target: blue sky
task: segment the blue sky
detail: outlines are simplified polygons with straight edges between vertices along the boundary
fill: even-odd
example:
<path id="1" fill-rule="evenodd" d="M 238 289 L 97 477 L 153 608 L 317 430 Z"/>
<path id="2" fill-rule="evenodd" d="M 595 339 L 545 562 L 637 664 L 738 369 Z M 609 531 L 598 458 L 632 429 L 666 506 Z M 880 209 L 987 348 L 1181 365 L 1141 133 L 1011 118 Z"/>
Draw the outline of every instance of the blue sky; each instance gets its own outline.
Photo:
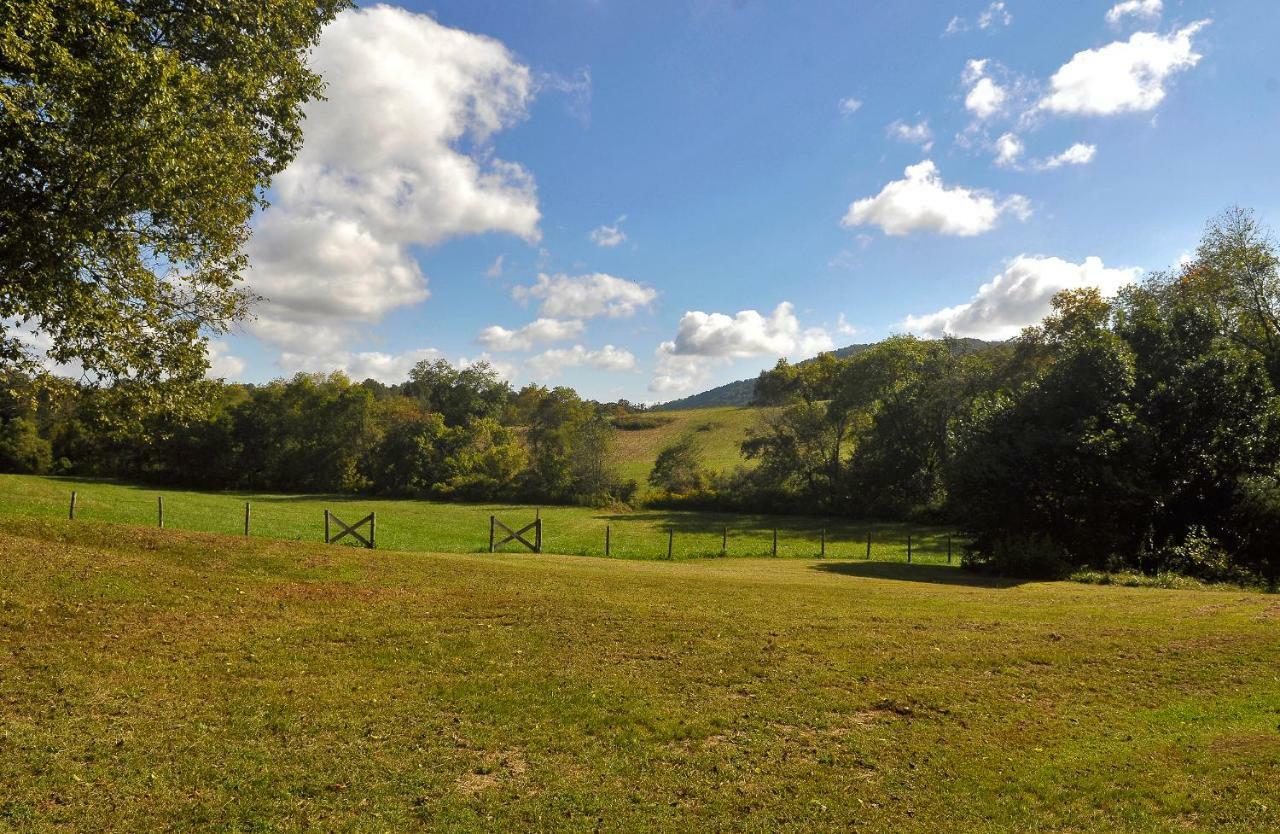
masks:
<path id="1" fill-rule="evenodd" d="M 1280 214 L 1275 136 L 1280 120 L 1279 6 L 1271 0 L 1080 2 L 769 3 L 758 0 L 467 2 L 367 7 L 344 14 L 324 35 L 314 61 L 330 82 L 328 101 L 309 107 L 307 142 L 296 164 L 277 181 L 250 247 L 250 283 L 266 297 L 255 320 L 214 344 L 214 370 L 231 378 L 260 381 L 302 370 L 341 369 L 394 381 L 418 358 L 489 359 L 516 383 L 568 384 L 593 397 L 661 401 L 752 374 L 777 360 L 905 331 L 1002 338 L 1040 317 L 1055 289 L 1094 283 L 1110 291 L 1146 270 L 1168 268 L 1193 248 L 1206 219 L 1234 203 L 1251 207 L 1273 226 Z"/>

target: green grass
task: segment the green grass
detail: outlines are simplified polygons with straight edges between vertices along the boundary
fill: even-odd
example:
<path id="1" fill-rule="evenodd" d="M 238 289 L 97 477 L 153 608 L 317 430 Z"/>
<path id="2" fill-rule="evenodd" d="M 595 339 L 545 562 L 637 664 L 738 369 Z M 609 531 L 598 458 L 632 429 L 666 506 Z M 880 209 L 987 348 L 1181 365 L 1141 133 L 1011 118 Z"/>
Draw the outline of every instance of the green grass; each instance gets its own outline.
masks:
<path id="1" fill-rule="evenodd" d="M 47 831 L 677 831 L 1045 832 L 1169 831 L 1262 832 L 1280 830 L 1280 600 L 1263 594 L 989 581 L 946 567 L 847 561 L 729 559 L 665 562 L 553 556 L 389 552 L 38 517 L 31 489 L 39 482 L 6 480 L 0 523 L 0 829 Z M 87 514 L 108 512 L 88 488 Z"/>
<path id="2" fill-rule="evenodd" d="M 745 438 L 747 430 L 771 409 L 729 407 L 655 412 L 655 416 L 668 421 L 656 428 L 615 432 L 612 451 L 621 476 L 625 479 L 634 479 L 644 486 L 658 454 L 663 448 L 686 434 L 695 436 L 702 447 L 706 466 L 718 470 L 730 470 L 739 465 L 747 465 L 740 455 L 739 446 Z"/>
<path id="3" fill-rule="evenodd" d="M 813 557 L 820 552 L 821 529 L 827 528 L 827 554 L 831 557 L 866 557 L 866 537 L 872 533 L 872 560 L 906 560 L 907 536 L 912 536 L 913 561 L 946 563 L 947 530 L 899 524 L 876 524 L 812 518 L 654 510 L 619 512 L 573 507 L 491 504 L 462 504 L 427 501 L 382 500 L 342 496 L 313 496 L 199 492 L 134 486 L 109 482 L 33 476 L 0 475 L 0 511 L 46 518 L 67 518 L 71 490 L 77 493 L 76 521 L 157 524 L 157 496 L 164 495 L 165 527 L 217 533 L 242 533 L 245 501 L 250 502 L 252 536 L 307 541 L 323 541 L 323 512 L 327 507 L 348 524 L 374 510 L 377 514 L 377 544 L 382 548 L 410 551 L 467 553 L 487 550 L 490 514 L 514 528 L 532 521 L 540 511 L 544 524 L 544 552 L 603 556 L 606 526 L 611 527 L 611 555 L 616 558 L 666 558 L 669 530 L 674 530 L 673 555 L 677 559 L 719 556 L 725 527 L 729 528 L 729 555 L 771 556 L 773 528 L 778 527 L 778 557 Z M 954 562 L 959 562 L 958 544 L 953 545 Z"/>

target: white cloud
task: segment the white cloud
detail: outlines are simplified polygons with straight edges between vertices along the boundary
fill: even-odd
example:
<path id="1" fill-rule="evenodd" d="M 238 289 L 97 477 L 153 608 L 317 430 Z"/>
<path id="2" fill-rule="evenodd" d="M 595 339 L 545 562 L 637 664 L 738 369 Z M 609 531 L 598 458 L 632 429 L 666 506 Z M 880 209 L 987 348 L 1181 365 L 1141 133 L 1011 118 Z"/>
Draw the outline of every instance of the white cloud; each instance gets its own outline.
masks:
<path id="1" fill-rule="evenodd" d="M 1088 257 L 1082 265 L 1056 258 L 1021 255 L 1012 260 L 1004 271 L 982 286 L 969 302 L 925 315 L 908 317 L 902 324 L 904 330 L 924 336 L 938 337 L 944 334 L 998 340 L 1010 338 L 1018 334 L 1023 327 L 1039 322 L 1051 311 L 1051 299 L 1058 291 L 1096 286 L 1107 296 L 1112 296 L 1123 286 L 1136 280 L 1143 271 L 1139 268 L 1106 268 L 1098 257 Z"/>
<path id="2" fill-rule="evenodd" d="M 578 276 L 540 274 L 534 286 L 514 286 L 512 293 L 515 300 L 526 303 L 530 300 L 540 300 L 539 312 L 543 317 L 581 319 L 603 316 L 614 318 L 630 317 L 639 309 L 652 303 L 657 298 L 657 291 L 644 285 L 625 279 L 602 273 Z"/>
<path id="3" fill-rule="evenodd" d="M 933 135 L 927 120 L 922 121 L 914 125 L 898 120 L 887 126 L 886 132 L 892 138 L 911 144 L 919 145 L 926 153 L 933 147 Z"/>
<path id="4" fill-rule="evenodd" d="M 241 358 L 230 354 L 230 345 L 221 340 L 209 340 L 207 347 L 207 355 L 209 362 L 209 366 L 206 376 L 211 379 L 223 379 L 235 381 L 242 375 L 246 367 L 245 361 Z"/>
<path id="5" fill-rule="evenodd" d="M 327 81 L 326 99 L 307 104 L 305 142 L 292 164 L 274 180 L 272 206 L 264 212 L 248 245 L 250 286 L 268 298 L 250 332 L 294 351 L 311 351 L 317 338 L 329 344 L 353 339 L 356 324 L 376 323 L 388 311 L 427 299 L 427 282 L 409 248 L 434 245 L 458 236 L 499 231 L 537 242 L 540 216 L 533 179 L 521 166 L 492 157 L 488 143 L 493 134 L 523 118 L 534 91 L 530 74 L 499 41 L 443 26 L 430 17 L 387 6 L 343 11 L 324 31 L 310 61 Z"/>
<path id="6" fill-rule="evenodd" d="M 985 30 L 997 25 L 1010 26 L 1013 20 L 1012 14 L 1008 11 L 1004 2 L 998 0 L 990 5 L 978 18 L 978 28 Z"/>
<path id="7" fill-rule="evenodd" d="M 977 16 L 976 25 L 979 30 L 987 30 L 999 26 L 1008 26 L 1012 24 L 1013 17 L 1002 0 L 996 0 Z M 971 26 L 965 19 L 959 16 L 953 16 L 944 31 L 944 36 L 955 35 L 969 30 Z"/>
<path id="8" fill-rule="evenodd" d="M 965 99 L 965 107 L 980 119 L 986 119 L 1000 112 L 1008 98 L 1008 92 L 987 73 L 988 60 L 969 60 L 963 74 L 963 80 L 970 88 Z"/>
<path id="9" fill-rule="evenodd" d="M 601 247 L 608 248 L 616 247 L 627 240 L 627 235 L 621 228 L 622 222 L 626 220 L 626 215 L 621 215 L 613 225 L 602 225 L 591 231 L 589 237 L 592 242 Z"/>
<path id="10" fill-rule="evenodd" d="M 1058 155 L 1049 158 L 1040 163 L 1039 168 L 1046 170 L 1051 170 L 1068 165 L 1084 165 L 1089 163 L 1094 159 L 1097 149 L 1095 145 L 1083 143 L 1076 143 Z"/>
<path id="11" fill-rule="evenodd" d="M 1202 56 L 1193 50 L 1192 38 L 1211 21 L 1202 20 L 1166 36 L 1148 32 L 1135 33 L 1126 41 L 1118 41 L 1099 48 L 1079 52 L 1050 78 L 1050 92 L 1038 103 L 1041 109 L 1062 114 L 1105 115 L 1149 111 L 1157 107 L 1166 96 L 1165 84 L 1175 73 L 1195 66 Z"/>
<path id="12" fill-rule="evenodd" d="M 419 361 L 445 358 L 441 352 L 432 348 L 421 348 L 394 354 L 376 351 L 360 352 L 337 350 L 329 352 L 300 353 L 286 352 L 282 354 L 277 364 L 287 372 L 328 372 L 338 370 L 357 381 L 372 378 L 387 384 L 392 384 L 405 381 L 411 368 Z"/>
<path id="13" fill-rule="evenodd" d="M 487 349 L 495 352 L 528 350 L 537 344 L 566 340 L 580 336 L 584 330 L 584 324 L 578 320 L 561 320 L 545 318 L 540 318 L 516 330 L 512 330 L 496 325 L 487 327 L 477 336 L 477 341 Z"/>
<path id="14" fill-rule="evenodd" d="M 836 328 L 836 333 L 843 336 L 854 336 L 858 334 L 858 328 L 848 322 L 844 313 L 839 313 Z"/>
<path id="15" fill-rule="evenodd" d="M 1015 167 L 1026 148 L 1018 136 L 1012 133 L 1004 133 L 996 142 L 995 146 L 997 154 L 995 164 L 1001 167 Z"/>
<path id="16" fill-rule="evenodd" d="M 861 108 L 863 103 L 858 99 L 851 97 L 841 98 L 838 103 L 838 107 L 841 114 L 846 117 L 852 116 Z"/>
<path id="17" fill-rule="evenodd" d="M 567 367 L 587 366 L 606 371 L 618 372 L 634 370 L 636 363 L 634 355 L 627 351 L 608 344 L 599 350 L 589 350 L 580 344 L 570 348 L 549 350 L 528 359 L 525 364 L 537 375 L 542 378 L 553 377 Z"/>
<path id="18" fill-rule="evenodd" d="M 485 272 L 485 277 L 492 278 L 498 278 L 502 276 L 505 268 L 505 254 L 499 254 Z"/>
<path id="19" fill-rule="evenodd" d="M 1123 0 L 1112 7 L 1106 14 L 1106 20 L 1113 25 L 1118 25 L 1125 17 L 1130 16 L 1152 19 L 1158 19 L 1164 10 L 1162 0 Z"/>
<path id="20" fill-rule="evenodd" d="M 1000 201 L 990 194 L 957 186 L 949 187 L 943 182 L 936 166 L 930 159 L 905 168 L 905 178 L 888 183 L 878 195 L 858 200 L 851 204 L 842 222 L 843 227 L 851 227 L 869 224 L 879 226 L 887 235 L 903 235 L 919 231 L 927 231 L 956 236 L 974 236 L 991 230 L 1006 212 L 1024 220 L 1030 213 L 1029 201 L 1017 194 Z"/>
<path id="21" fill-rule="evenodd" d="M 661 343 L 657 349 L 655 375 L 649 386 L 653 392 L 670 393 L 688 390 L 706 379 L 714 367 L 739 358 L 762 356 L 802 358 L 833 349 L 834 343 L 829 333 L 821 328 L 802 328 L 791 303 L 783 302 L 767 317 L 754 310 L 740 311 L 732 317 L 723 313 L 686 312 L 678 322 L 676 339 Z"/>

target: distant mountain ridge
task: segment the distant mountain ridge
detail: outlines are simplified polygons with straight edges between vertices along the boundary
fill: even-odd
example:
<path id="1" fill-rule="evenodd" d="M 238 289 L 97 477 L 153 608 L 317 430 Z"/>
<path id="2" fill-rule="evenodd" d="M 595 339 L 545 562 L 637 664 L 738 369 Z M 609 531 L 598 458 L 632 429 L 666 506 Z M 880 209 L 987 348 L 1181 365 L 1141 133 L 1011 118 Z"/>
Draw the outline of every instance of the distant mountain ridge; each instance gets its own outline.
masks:
<path id="1" fill-rule="evenodd" d="M 690 396 L 653 406 L 652 410 L 660 411 L 665 410 L 669 411 L 716 407 L 735 406 L 741 407 L 750 405 L 754 395 L 756 377 L 728 383 Z M 997 343 L 970 338 L 956 339 L 966 352 L 985 349 Z M 856 344 L 830 351 L 838 358 L 846 358 L 857 354 L 873 346 L 872 344 Z M 804 364 L 813 360 L 809 359 L 796 364 Z"/>

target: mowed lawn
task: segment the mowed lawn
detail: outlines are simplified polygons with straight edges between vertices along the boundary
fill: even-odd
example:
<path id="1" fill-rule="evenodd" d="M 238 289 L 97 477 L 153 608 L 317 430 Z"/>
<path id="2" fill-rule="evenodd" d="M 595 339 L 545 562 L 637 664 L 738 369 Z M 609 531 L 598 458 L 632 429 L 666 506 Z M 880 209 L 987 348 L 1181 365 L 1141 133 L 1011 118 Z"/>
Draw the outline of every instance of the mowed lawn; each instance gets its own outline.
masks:
<path id="1" fill-rule="evenodd" d="M 377 545 L 381 548 L 411 551 L 468 553 L 487 551 L 490 514 L 514 528 L 525 526 L 540 513 L 544 527 L 543 552 L 604 556 L 606 527 L 610 528 L 610 555 L 616 558 L 666 559 L 669 533 L 675 560 L 720 555 L 727 527 L 729 555 L 768 556 L 773 554 L 773 529 L 778 529 L 778 556 L 810 558 L 822 552 L 822 530 L 826 530 L 828 557 L 867 557 L 867 535 L 872 537 L 871 559 L 906 561 L 909 535 L 913 562 L 947 563 L 948 531 L 938 527 L 798 517 L 647 510 L 625 512 L 576 507 L 372 499 L 352 496 L 271 495 L 180 490 L 77 479 L 0 474 L 0 512 L 54 519 L 68 518 L 71 491 L 77 492 L 76 520 L 87 524 L 106 522 L 158 525 L 158 497 L 163 496 L 165 528 L 222 533 L 243 533 L 245 502 L 250 503 L 251 536 L 306 541 L 323 541 L 325 508 L 349 524 L 371 512 L 377 512 Z M 952 540 L 953 563 L 959 563 L 960 541 Z"/>
<path id="2" fill-rule="evenodd" d="M 610 560 L 563 556 L 407 553 L 53 519 L 0 513 L 0 827 L 18 830 L 615 831 L 1274 831 L 1280 829 L 1280 597 L 1237 591 L 1178 591 L 984 580 L 941 566 L 802 559 Z"/>

